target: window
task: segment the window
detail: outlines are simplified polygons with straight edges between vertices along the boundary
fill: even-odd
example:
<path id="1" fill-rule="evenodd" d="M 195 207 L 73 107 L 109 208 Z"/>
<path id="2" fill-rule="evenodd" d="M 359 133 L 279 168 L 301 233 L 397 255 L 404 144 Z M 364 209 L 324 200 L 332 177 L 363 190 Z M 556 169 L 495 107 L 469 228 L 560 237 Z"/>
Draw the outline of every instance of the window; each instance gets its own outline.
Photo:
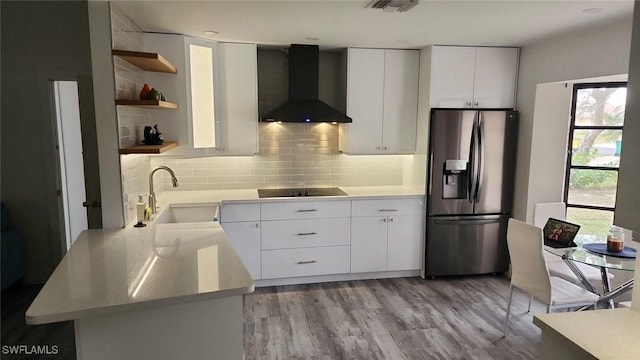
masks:
<path id="1" fill-rule="evenodd" d="M 581 224 L 581 232 L 587 234 L 604 235 L 612 224 L 615 207 L 616 194 L 626 99 L 626 82 L 609 83 L 574 84 L 571 117 L 564 195 L 567 206 L 567 220 Z"/>

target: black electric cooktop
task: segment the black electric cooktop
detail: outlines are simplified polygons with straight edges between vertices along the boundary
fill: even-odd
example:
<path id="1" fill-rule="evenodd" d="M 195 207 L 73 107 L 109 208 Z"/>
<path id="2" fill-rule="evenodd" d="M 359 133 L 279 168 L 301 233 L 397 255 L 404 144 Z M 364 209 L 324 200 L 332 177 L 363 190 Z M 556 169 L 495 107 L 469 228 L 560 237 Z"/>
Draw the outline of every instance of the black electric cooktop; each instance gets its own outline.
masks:
<path id="1" fill-rule="evenodd" d="M 330 187 L 328 188 L 298 188 L 276 189 L 258 189 L 259 198 L 287 197 L 303 197 L 310 196 L 308 197 L 327 196 L 346 196 L 347 194 L 337 187 Z"/>

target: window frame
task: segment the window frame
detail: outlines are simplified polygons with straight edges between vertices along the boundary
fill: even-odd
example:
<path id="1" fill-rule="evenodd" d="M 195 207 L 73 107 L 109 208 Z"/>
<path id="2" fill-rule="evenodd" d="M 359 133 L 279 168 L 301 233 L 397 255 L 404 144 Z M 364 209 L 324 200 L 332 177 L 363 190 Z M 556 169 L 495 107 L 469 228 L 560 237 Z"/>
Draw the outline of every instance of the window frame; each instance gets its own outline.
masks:
<path id="1" fill-rule="evenodd" d="M 615 212 L 615 202 L 613 207 L 593 205 L 571 204 L 568 200 L 570 182 L 571 170 L 593 170 L 614 171 L 619 173 L 619 167 L 611 167 L 580 165 L 572 165 L 574 130 L 618 130 L 623 132 L 624 122 L 622 126 L 603 125 L 599 126 L 591 125 L 575 125 L 576 118 L 577 98 L 578 91 L 582 89 L 601 88 L 628 88 L 626 80 L 618 82 L 577 83 L 573 85 L 572 100 L 570 114 L 569 134 L 567 148 L 567 156 L 565 170 L 565 179 L 564 194 L 563 198 L 567 208 L 574 208 Z M 616 194 L 617 192 L 617 180 L 616 182 Z"/>

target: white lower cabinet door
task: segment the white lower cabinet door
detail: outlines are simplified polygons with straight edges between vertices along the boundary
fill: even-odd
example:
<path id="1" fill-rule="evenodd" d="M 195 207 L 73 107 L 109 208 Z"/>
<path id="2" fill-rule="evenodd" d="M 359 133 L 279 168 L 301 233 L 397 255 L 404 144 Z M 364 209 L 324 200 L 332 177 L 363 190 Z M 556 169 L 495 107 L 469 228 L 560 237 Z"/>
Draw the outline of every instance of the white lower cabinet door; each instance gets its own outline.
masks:
<path id="1" fill-rule="evenodd" d="M 328 247 L 321 247 L 290 249 L 268 250 L 262 251 L 262 275 L 264 279 L 297 277 L 323 275 L 349 273 L 350 251 L 350 246 L 332 246 Z"/>
<path id="2" fill-rule="evenodd" d="M 254 280 L 261 279 L 261 253 L 260 226 L 259 222 L 235 222 L 231 223 L 223 223 L 222 226 L 226 234 L 240 258 L 243 262 L 249 273 Z"/>
<path id="3" fill-rule="evenodd" d="M 387 271 L 387 217 L 382 217 L 359 217 L 352 218 L 351 247 L 351 273 Z"/>
<path id="4" fill-rule="evenodd" d="M 423 249 L 424 237 L 424 230 L 423 216 L 419 215 L 413 216 L 396 216 L 388 218 L 387 271 L 414 270 L 421 269 L 424 253 Z"/>

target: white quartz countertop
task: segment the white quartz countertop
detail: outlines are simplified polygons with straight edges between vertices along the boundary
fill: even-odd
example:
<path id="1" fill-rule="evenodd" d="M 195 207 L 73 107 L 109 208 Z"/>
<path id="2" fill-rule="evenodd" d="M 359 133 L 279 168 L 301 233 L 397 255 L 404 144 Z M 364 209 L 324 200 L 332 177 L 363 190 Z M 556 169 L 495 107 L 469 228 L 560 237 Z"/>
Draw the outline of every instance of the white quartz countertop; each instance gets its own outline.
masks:
<path id="1" fill-rule="evenodd" d="M 640 344 L 637 340 L 637 335 L 640 330 L 640 313 L 627 308 L 576 312 L 535 315 L 533 322 L 544 331 L 551 331 L 573 343 L 595 358 L 604 360 L 608 359 L 612 360 L 637 359 L 640 353 Z"/>
<path id="2" fill-rule="evenodd" d="M 254 291 L 254 282 L 218 224 L 212 223 L 168 224 L 150 225 L 144 228 L 129 227 L 117 230 L 87 230 L 82 233 L 62 260 L 26 313 L 26 322 L 31 325 L 70 320 L 84 317 L 104 315 L 115 312 L 246 294 Z"/>
<path id="3" fill-rule="evenodd" d="M 259 198 L 257 189 L 225 190 L 189 190 L 183 191 L 179 190 L 165 191 L 157 195 L 158 206 L 162 207 L 168 204 L 201 204 L 205 203 L 218 204 L 224 203 L 260 202 L 302 201 L 319 200 L 352 199 L 383 198 L 389 197 L 402 198 L 408 198 L 423 197 L 425 193 L 424 189 L 415 187 L 399 186 L 369 186 L 367 187 L 340 187 L 340 189 L 347 193 L 347 196 L 301 197 L 291 198 L 287 197 L 283 198 Z"/>

